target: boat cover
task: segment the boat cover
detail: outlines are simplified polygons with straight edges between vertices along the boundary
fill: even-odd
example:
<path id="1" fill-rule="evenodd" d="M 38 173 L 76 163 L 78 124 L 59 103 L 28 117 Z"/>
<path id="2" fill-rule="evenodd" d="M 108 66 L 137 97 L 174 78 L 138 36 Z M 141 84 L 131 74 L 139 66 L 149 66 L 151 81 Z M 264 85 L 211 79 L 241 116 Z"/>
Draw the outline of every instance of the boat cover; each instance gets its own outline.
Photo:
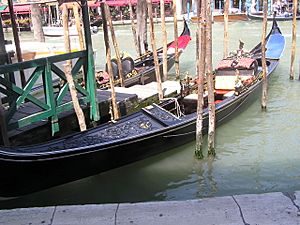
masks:
<path id="1" fill-rule="evenodd" d="M 227 69 L 253 69 L 253 64 L 254 64 L 256 60 L 251 58 L 244 58 L 244 57 L 237 60 L 238 59 L 224 59 L 219 62 L 216 69 L 218 70 Z"/>
<path id="2" fill-rule="evenodd" d="M 266 45 L 266 58 L 271 59 L 279 59 L 281 56 L 285 46 L 285 39 L 283 35 L 279 34 L 274 34 L 269 37 L 269 38 Z"/>

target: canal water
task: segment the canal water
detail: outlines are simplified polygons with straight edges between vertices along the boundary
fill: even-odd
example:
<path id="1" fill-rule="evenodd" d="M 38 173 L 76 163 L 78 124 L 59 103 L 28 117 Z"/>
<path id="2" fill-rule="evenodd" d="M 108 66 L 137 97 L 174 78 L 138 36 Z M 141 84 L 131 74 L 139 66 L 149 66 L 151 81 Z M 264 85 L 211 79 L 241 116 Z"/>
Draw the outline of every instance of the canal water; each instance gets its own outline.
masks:
<path id="1" fill-rule="evenodd" d="M 0 201 L 0 209 L 8 208 L 78 204 L 128 202 L 182 200 L 216 196 L 281 191 L 291 191 L 300 190 L 300 144 L 299 140 L 300 128 L 300 106 L 299 102 L 300 84 L 298 80 L 298 68 L 299 56 L 296 60 L 296 81 L 289 80 L 289 73 L 291 42 L 291 22 L 280 22 L 279 24 L 287 42 L 285 51 L 280 64 L 269 82 L 268 105 L 266 113 L 261 111 L 259 99 L 247 107 L 244 111 L 228 122 L 217 128 L 216 145 L 216 152 L 217 156 L 213 159 L 198 160 L 194 158 L 195 141 L 156 156 L 114 170 L 22 197 Z M 245 42 L 245 49 L 250 49 L 260 41 L 262 28 L 261 22 L 246 21 L 248 22 L 234 22 L 229 24 L 230 49 L 237 50 L 239 38 Z M 195 74 L 195 37 L 196 25 L 190 24 L 193 40 L 181 57 L 181 71 L 183 77 L 187 72 L 191 76 Z M 223 44 L 223 23 L 214 23 L 213 28 L 213 51 L 214 65 L 222 58 Z M 135 52 L 130 26 L 116 27 L 116 32 L 121 48 L 134 56 Z M 96 63 L 98 69 L 104 64 L 103 35 L 101 31 L 93 36 L 94 46 L 97 50 Z M 156 26 L 157 46 L 160 46 L 161 29 L 159 25 Z M 173 31 L 172 24 L 168 24 L 168 39 L 172 41 Z M 170 73 L 170 78 L 174 78 L 174 68 Z M 179 30 L 183 27 L 180 23 Z M 47 39 L 47 41 L 56 41 Z"/>

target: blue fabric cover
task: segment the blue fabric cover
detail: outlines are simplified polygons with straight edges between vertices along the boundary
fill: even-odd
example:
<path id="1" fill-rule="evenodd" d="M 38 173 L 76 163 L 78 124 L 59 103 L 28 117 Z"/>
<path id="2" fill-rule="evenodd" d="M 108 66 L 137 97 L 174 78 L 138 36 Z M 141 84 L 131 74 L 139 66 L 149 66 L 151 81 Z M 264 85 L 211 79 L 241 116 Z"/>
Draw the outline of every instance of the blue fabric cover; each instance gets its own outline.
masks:
<path id="1" fill-rule="evenodd" d="M 285 38 L 280 34 L 274 34 L 269 37 L 269 38 L 266 45 L 266 58 L 273 59 L 279 59 L 281 56 L 285 46 Z"/>

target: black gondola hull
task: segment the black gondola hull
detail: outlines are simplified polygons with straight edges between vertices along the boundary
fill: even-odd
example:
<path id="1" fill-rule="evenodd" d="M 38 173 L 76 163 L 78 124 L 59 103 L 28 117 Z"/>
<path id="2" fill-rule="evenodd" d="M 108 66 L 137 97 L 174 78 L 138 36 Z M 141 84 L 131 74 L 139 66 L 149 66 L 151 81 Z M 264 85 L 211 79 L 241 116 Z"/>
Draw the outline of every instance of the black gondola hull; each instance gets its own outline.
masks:
<path id="1" fill-rule="evenodd" d="M 189 142 L 195 139 L 196 119 L 196 113 L 189 114 L 178 118 L 160 106 L 154 104 L 149 107 L 147 107 L 138 112 L 123 118 L 115 124 L 106 124 L 80 133 L 39 145 L 20 147 L 0 147 L 0 197 L 12 197 L 27 194 L 90 176 L 137 161 L 168 150 Z M 261 91 L 262 80 L 258 79 L 254 83 L 238 95 L 234 95 L 225 99 L 216 105 L 216 113 L 217 125 L 227 121 L 249 105 L 256 99 Z M 282 40 L 281 52 L 277 51 L 279 46 L 275 43 L 275 54 L 266 53 L 276 58 L 268 58 L 267 62 L 268 68 L 268 77 L 274 70 L 278 64 L 281 53 L 283 51 L 285 42 L 283 36 L 276 39 L 281 33 L 278 27 L 273 27 L 270 33 L 275 34 L 271 40 Z M 208 109 L 206 108 L 203 115 L 203 131 L 207 133 L 208 119 Z M 258 55 L 257 53 L 261 46 L 257 45 L 252 51 L 254 56 Z M 270 51 L 274 46 L 269 46 Z M 267 40 L 271 39 L 269 34 Z"/>
<path id="2" fill-rule="evenodd" d="M 96 147 L 90 148 L 88 152 L 63 156 L 37 160 L 8 160 L 0 159 L 0 170 L 8 172 L 0 173 L 1 186 L 0 187 L 0 196 L 5 197 L 18 196 L 34 192 L 62 184 L 83 178 L 116 168 L 163 152 L 189 142 L 195 139 L 196 117 L 195 113 L 185 122 L 177 126 L 158 131 L 150 135 L 124 142 L 109 146 L 99 149 Z M 234 101 L 224 107 L 217 107 L 216 116 L 218 125 L 227 121 L 237 114 L 241 109 L 245 109 L 256 99 L 261 90 L 260 83 L 249 91 L 244 93 Z M 203 131 L 207 133 L 208 119 L 207 114 L 204 114 Z M 274 61 L 273 70 L 279 64 Z"/>

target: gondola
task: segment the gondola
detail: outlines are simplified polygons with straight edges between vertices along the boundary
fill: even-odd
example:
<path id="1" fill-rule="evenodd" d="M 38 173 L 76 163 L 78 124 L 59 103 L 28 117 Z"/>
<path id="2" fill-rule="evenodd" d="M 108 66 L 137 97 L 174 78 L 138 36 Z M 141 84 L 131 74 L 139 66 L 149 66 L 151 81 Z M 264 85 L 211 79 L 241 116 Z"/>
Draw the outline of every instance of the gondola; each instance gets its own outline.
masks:
<path id="1" fill-rule="evenodd" d="M 125 87 L 129 87 L 138 84 L 146 84 L 151 82 L 156 81 L 154 62 L 153 52 L 148 52 L 140 57 L 134 60 L 130 57 L 125 55 L 121 60 L 123 73 L 124 85 Z M 183 30 L 181 34 L 178 38 L 178 47 L 179 53 L 180 55 L 187 46 L 191 39 L 190 30 L 186 21 L 184 19 L 184 26 Z M 167 48 L 167 67 L 169 71 L 175 63 L 175 41 L 168 43 Z M 99 88 L 103 88 L 108 84 L 109 78 L 107 73 L 102 73 L 97 79 Z M 112 62 L 113 74 L 115 80 L 115 84 L 120 84 L 118 70 L 117 60 L 113 58 Z M 162 76 L 163 58 L 163 49 L 159 48 L 157 51 L 159 63 L 160 70 Z"/>
<path id="2" fill-rule="evenodd" d="M 0 196 L 5 197 L 18 196 L 34 192 L 79 179 L 128 164 L 168 150 L 193 140 L 195 138 L 197 94 L 193 92 L 179 95 L 178 98 L 168 99 L 159 104 L 153 104 L 142 109 L 136 113 L 124 117 L 114 123 L 104 124 L 92 129 L 45 143 L 31 146 L 9 147 L 0 147 Z M 262 82 L 261 76 L 262 72 L 261 63 L 261 44 L 259 44 L 245 56 L 231 57 L 221 61 L 216 69 L 215 80 L 215 96 L 217 125 L 229 119 L 239 110 L 257 98 Z M 272 29 L 267 37 L 266 52 L 268 77 L 276 68 L 285 46 L 285 40 L 275 20 Z M 208 118 L 207 97 L 204 96 L 204 113 L 203 130 L 207 132 Z M 240 75 L 236 75 L 237 69 Z"/>
<path id="3" fill-rule="evenodd" d="M 293 15 L 288 13 L 286 14 L 280 14 L 276 15 L 276 20 L 279 21 L 286 21 L 293 20 Z M 257 12 L 259 13 L 248 13 L 247 15 L 250 20 L 263 20 L 263 13 L 261 12 Z M 269 21 L 273 20 L 273 16 L 267 16 L 267 20 Z M 299 21 L 300 17 L 298 14 L 296 17 L 297 21 L 298 19 Z"/>
<path id="4" fill-rule="evenodd" d="M 232 13 L 228 14 L 228 18 L 229 22 L 242 21 L 247 21 L 248 19 L 247 14 L 245 13 L 241 13 L 237 12 L 239 13 Z M 214 13 L 213 16 L 213 22 L 224 22 L 224 14 L 222 13 Z M 191 22 L 196 23 L 197 23 L 197 16 L 193 16 L 192 18 L 191 16 Z"/>

